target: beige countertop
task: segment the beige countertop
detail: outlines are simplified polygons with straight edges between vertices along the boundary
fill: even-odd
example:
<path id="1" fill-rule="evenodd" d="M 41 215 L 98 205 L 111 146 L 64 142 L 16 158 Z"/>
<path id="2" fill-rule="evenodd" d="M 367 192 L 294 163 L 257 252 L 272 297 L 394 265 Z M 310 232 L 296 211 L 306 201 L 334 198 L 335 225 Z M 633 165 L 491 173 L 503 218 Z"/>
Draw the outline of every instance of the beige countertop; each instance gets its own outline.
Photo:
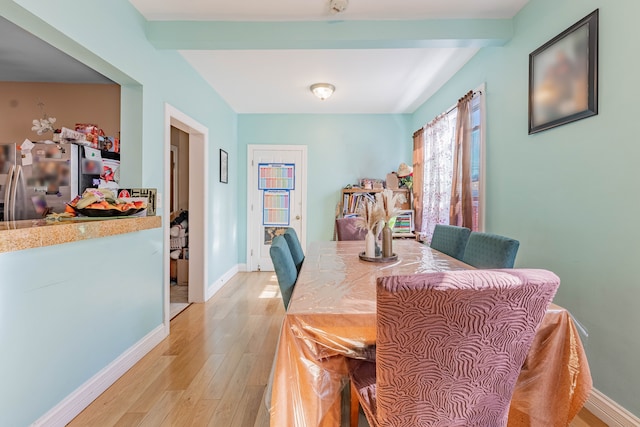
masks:
<path id="1" fill-rule="evenodd" d="M 102 219 L 80 219 L 57 221 L 35 220 L 14 221 L 0 222 L 0 253 L 9 252 L 54 245 L 133 232 L 162 227 L 162 221 L 160 216 L 141 217 Z"/>

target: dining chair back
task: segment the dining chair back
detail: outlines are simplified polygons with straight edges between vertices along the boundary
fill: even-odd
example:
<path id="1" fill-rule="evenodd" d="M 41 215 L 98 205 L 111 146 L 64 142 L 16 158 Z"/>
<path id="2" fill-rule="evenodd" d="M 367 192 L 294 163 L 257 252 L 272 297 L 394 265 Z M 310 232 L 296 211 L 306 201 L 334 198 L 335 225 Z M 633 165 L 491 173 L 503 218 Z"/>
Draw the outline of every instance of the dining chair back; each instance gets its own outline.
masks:
<path id="1" fill-rule="evenodd" d="M 287 309 L 297 279 L 298 273 L 287 242 L 283 236 L 277 236 L 273 238 L 270 250 L 270 254 L 276 274 L 282 297 L 285 309 Z"/>
<path id="2" fill-rule="evenodd" d="M 288 227 L 284 234 L 284 237 L 289 247 L 290 251 L 292 257 L 297 270 L 299 272 L 305 257 L 302 248 L 301 244 L 296 232 L 294 228 Z"/>
<path id="3" fill-rule="evenodd" d="M 336 218 L 335 223 L 336 223 L 337 241 L 344 241 L 365 240 L 366 232 L 364 229 L 358 228 L 356 225 L 359 218 L 353 217 L 347 217 L 343 218 Z"/>
<path id="4" fill-rule="evenodd" d="M 469 237 L 463 256 L 462 261 L 477 268 L 486 269 L 509 268 L 513 268 L 519 245 L 519 241 L 503 236 L 488 233 L 472 232 Z"/>
<path id="5" fill-rule="evenodd" d="M 464 254 L 466 245 L 471 231 L 469 228 L 441 224 L 437 224 L 434 230 L 430 246 L 432 248 L 459 260 L 461 260 Z"/>
<path id="6" fill-rule="evenodd" d="M 371 426 L 399 427 L 404 426 L 506 426 L 510 402 L 517 379 L 537 329 L 559 285 L 559 278 L 548 270 L 471 270 L 382 277 L 377 279 L 377 330 L 375 362 L 350 359 L 349 370 L 352 384 Z"/>

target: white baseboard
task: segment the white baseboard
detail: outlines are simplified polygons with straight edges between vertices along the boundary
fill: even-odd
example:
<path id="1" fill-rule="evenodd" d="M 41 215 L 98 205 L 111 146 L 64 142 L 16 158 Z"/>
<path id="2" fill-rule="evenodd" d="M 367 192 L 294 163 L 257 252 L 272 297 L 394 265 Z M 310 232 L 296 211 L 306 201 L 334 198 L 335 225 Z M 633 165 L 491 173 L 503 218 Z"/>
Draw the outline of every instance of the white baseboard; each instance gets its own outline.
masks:
<path id="1" fill-rule="evenodd" d="M 148 334 L 78 388 L 31 425 L 34 427 L 63 427 L 74 418 L 127 371 L 166 337 L 170 331 L 164 325 L 160 325 Z"/>
<path id="2" fill-rule="evenodd" d="M 246 271 L 246 264 L 237 264 L 226 272 L 214 282 L 207 288 L 205 297 L 205 301 L 207 301 L 217 293 L 232 277 L 240 271 Z"/>
<path id="3" fill-rule="evenodd" d="M 605 423 L 611 427 L 636 427 L 640 426 L 640 419 L 635 416 L 605 395 L 597 390 L 593 388 L 590 395 L 584 407 Z"/>

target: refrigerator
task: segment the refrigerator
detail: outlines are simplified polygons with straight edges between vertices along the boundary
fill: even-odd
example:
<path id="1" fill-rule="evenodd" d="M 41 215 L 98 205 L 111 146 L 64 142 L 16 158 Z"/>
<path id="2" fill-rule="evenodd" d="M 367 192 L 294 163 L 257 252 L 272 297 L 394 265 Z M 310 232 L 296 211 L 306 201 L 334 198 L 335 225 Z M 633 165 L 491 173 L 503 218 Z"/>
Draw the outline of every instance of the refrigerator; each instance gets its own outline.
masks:
<path id="1" fill-rule="evenodd" d="M 41 218 L 52 212 L 63 212 L 67 203 L 87 188 L 108 187 L 118 189 L 120 153 L 107 152 L 73 144 L 56 144 L 34 143 L 30 151 L 21 151 L 16 143 L 0 143 L 0 221 L 20 220 Z"/>
<path id="2" fill-rule="evenodd" d="M 72 189 L 77 189 L 77 171 L 71 171 L 78 162 L 71 160 L 78 155 L 73 145 L 34 143 L 30 151 L 22 152 L 15 143 L 0 144 L 0 211 L 3 221 L 31 219 L 41 218 L 50 212 L 60 212 L 64 211 L 65 204 L 74 197 Z"/>
<path id="3" fill-rule="evenodd" d="M 72 161 L 72 172 L 77 178 L 77 190 L 74 194 L 81 194 L 87 188 L 109 188 L 115 190 L 119 189 L 120 159 L 120 154 L 116 152 L 101 150 L 85 146 L 75 146 L 77 161 L 77 166 Z M 74 192 L 75 186 L 72 190 L 72 195 Z"/>

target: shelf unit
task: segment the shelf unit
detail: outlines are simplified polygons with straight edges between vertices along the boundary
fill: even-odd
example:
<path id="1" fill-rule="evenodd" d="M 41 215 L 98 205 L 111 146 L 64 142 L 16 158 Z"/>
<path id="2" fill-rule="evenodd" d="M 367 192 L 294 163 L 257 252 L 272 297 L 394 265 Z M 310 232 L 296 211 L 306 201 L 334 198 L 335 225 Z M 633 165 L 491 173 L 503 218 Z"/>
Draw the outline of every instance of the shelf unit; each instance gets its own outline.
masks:
<path id="1" fill-rule="evenodd" d="M 373 201 L 375 198 L 375 194 L 383 191 L 383 189 L 379 189 L 367 190 L 359 188 L 352 188 L 350 189 L 342 189 L 338 212 L 339 216 L 351 215 L 356 213 L 358 204 L 365 200 L 369 199 Z M 405 202 L 398 207 L 403 210 L 410 210 L 409 190 L 405 188 L 394 190 L 394 193 L 402 193 L 405 197 Z"/>
<path id="2" fill-rule="evenodd" d="M 414 230 L 415 232 L 414 221 L 414 210 L 408 209 L 401 212 L 396 218 L 392 232 L 394 238 L 398 238 L 402 237 L 413 238 L 415 237 Z"/>
<path id="3" fill-rule="evenodd" d="M 342 189 L 337 215 L 339 217 L 356 215 L 358 204 L 365 200 L 375 200 L 375 194 L 383 191 L 383 189 L 377 189 L 367 190 L 359 188 L 353 188 L 349 189 Z M 414 229 L 414 212 L 411 208 L 409 190 L 405 188 L 394 190 L 394 193 L 402 193 L 405 197 L 405 201 L 399 207 L 403 212 L 396 218 L 400 218 L 400 226 L 394 226 L 393 235 L 394 238 L 415 238 Z M 334 239 L 336 238 L 334 231 Z"/>

